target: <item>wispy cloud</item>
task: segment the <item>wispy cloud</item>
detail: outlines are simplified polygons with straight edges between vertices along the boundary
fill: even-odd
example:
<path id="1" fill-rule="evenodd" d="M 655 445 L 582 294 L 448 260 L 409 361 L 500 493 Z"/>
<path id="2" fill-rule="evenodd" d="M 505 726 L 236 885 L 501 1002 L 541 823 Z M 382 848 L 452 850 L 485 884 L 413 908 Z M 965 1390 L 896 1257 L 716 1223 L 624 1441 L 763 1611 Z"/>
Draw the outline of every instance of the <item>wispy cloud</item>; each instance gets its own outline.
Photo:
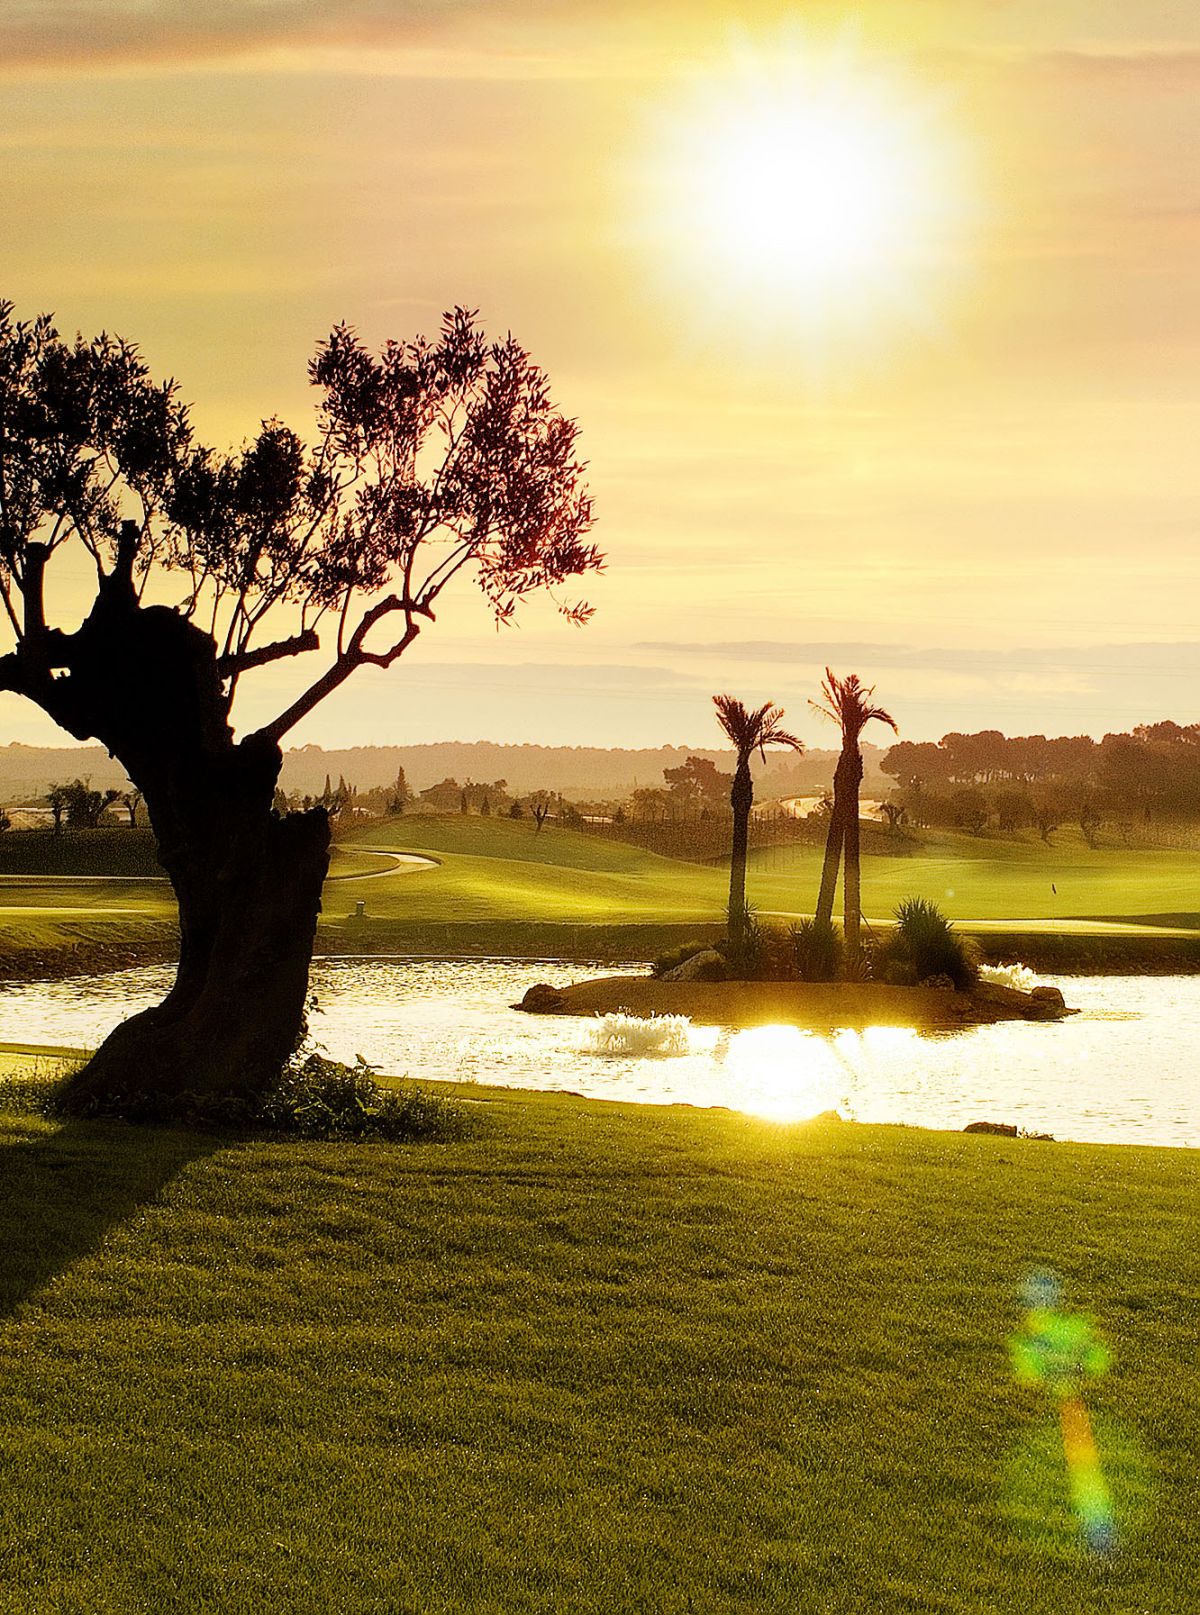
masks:
<path id="1" fill-rule="evenodd" d="M 1031 679 L 1044 670 L 1101 676 L 1140 673 L 1163 676 L 1200 675 L 1200 642 L 1152 642 L 1016 648 L 952 648 L 876 642 L 792 643 L 781 641 L 681 642 L 650 641 L 637 644 L 636 649 L 662 655 L 697 656 L 712 660 L 770 663 L 780 666 L 850 666 L 935 672 L 978 674 L 983 671 Z"/>
<path id="2" fill-rule="evenodd" d="M 430 40 L 445 23 L 461 14 L 488 10 L 485 0 L 257 0 L 148 0 L 6 0 L 0 20 L 0 47 L 8 67 L 84 64 L 177 62 L 212 57 L 233 57 L 277 46 L 383 47 Z"/>
<path id="3" fill-rule="evenodd" d="M 1099 83 L 1110 83 L 1117 80 L 1134 81 L 1154 87 L 1176 84 L 1182 87 L 1193 87 L 1200 79 L 1200 49 L 1189 45 L 1169 48 L 1150 48 L 1131 50 L 1060 50 L 1037 53 L 1024 59 L 1048 71 Z"/>

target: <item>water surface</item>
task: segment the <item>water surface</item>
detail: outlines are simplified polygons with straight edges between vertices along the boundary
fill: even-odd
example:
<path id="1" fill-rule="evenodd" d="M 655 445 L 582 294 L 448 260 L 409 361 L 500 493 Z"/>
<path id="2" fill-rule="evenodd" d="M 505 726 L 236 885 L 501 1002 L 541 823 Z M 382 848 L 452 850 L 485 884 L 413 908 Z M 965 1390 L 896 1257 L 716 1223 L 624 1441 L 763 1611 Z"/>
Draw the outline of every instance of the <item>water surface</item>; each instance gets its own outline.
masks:
<path id="1" fill-rule="evenodd" d="M 529 1016 L 509 1008 L 537 980 L 561 985 L 596 974 L 644 973 L 644 965 L 620 967 L 521 961 L 352 958 L 317 961 L 312 974 L 318 1010 L 310 1020 L 315 1039 L 333 1056 L 351 1061 L 359 1053 L 386 1073 L 579 1093 L 596 1098 L 727 1107 L 782 1120 L 800 1119 L 833 1108 L 849 1119 L 957 1129 L 974 1120 L 1002 1121 L 1062 1138 L 1194 1146 L 1200 1143 L 1200 977 L 1048 977 L 1082 1013 L 1061 1023 L 1008 1023 L 935 1036 L 891 1027 L 819 1035 L 781 1026 L 746 1031 L 692 1026 L 687 1054 L 670 1058 L 596 1053 L 584 1019 Z M 0 987 L 0 1040 L 90 1047 L 127 1014 L 158 1001 L 173 979 L 170 967 Z"/>

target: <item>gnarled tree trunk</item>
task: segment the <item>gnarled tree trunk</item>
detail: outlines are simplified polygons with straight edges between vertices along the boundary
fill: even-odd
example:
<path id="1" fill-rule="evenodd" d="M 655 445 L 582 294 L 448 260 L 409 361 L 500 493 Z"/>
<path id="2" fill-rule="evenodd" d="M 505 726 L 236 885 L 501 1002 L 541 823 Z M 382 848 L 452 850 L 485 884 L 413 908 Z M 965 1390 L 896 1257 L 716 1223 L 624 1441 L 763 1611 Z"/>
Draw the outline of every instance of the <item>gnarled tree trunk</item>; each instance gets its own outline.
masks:
<path id="1" fill-rule="evenodd" d="M 124 1114 L 167 1114 L 181 1094 L 242 1097 L 263 1091 L 298 1043 L 303 1024 L 309 970 L 322 884 L 328 864 L 329 826 L 323 809 L 281 820 L 272 817 L 268 802 L 226 804 L 203 834 L 192 833 L 161 854 L 179 902 L 181 949 L 176 981 L 162 1004 L 136 1015 L 115 1029 L 72 1083 L 68 1103 L 72 1110 L 118 1109 Z"/>
<path id="2" fill-rule="evenodd" d="M 328 815 L 321 809 L 279 820 L 271 809 L 282 758 L 276 742 L 254 734 L 236 743 L 228 723 L 228 702 L 213 640 L 168 607 L 140 607 L 129 590 L 113 586 L 102 591 L 91 614 L 60 655 L 70 671 L 36 698 L 79 738 L 96 737 L 121 762 L 143 798 L 179 908 L 181 943 L 177 980 L 162 1003 L 116 1028 L 70 1085 L 66 1105 L 74 1110 L 168 1115 L 180 1095 L 245 1097 L 268 1086 L 298 1041 L 303 1024 L 309 966 L 330 842 Z"/>

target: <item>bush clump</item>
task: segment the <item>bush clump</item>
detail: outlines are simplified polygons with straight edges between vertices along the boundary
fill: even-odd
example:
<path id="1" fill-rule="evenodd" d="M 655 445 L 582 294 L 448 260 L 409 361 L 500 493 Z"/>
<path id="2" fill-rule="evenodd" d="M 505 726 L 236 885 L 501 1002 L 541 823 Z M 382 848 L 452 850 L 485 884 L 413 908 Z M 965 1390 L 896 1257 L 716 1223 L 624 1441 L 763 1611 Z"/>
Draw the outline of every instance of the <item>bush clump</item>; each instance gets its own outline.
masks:
<path id="1" fill-rule="evenodd" d="M 354 1066 L 347 1066 L 314 1052 L 295 1056 L 282 1071 L 276 1084 L 252 1105 L 248 1121 L 274 1131 L 321 1139 L 381 1138 L 393 1141 L 442 1140 L 460 1138 L 466 1131 L 466 1112 L 455 1100 L 414 1087 L 391 1089 L 380 1086 L 373 1068 L 360 1057 Z"/>
<path id="2" fill-rule="evenodd" d="M 469 1130 L 467 1112 L 457 1100 L 412 1086 L 395 1089 L 381 1086 L 372 1067 L 361 1057 L 350 1067 L 318 1053 L 301 1051 L 291 1057 L 270 1087 L 260 1094 L 130 1092 L 82 1107 L 71 1100 L 69 1079 L 40 1083 L 41 1092 L 33 1107 L 48 1115 L 70 1114 L 154 1124 L 238 1131 L 260 1131 L 320 1140 L 381 1139 L 391 1141 L 444 1141 L 462 1138 Z"/>
<path id="3" fill-rule="evenodd" d="M 843 958 L 843 945 L 840 933 L 831 922 L 812 917 L 803 919 L 791 929 L 791 942 L 796 974 L 801 981 L 817 983 L 836 981 L 841 971 Z"/>
<path id="4" fill-rule="evenodd" d="M 0 1113 L 11 1114 L 44 1115 L 49 1112 L 53 1098 L 83 1064 L 82 1059 L 52 1058 L 48 1060 L 35 1059 L 30 1070 L 6 1072 L 0 1079 Z"/>
<path id="5" fill-rule="evenodd" d="M 978 953 L 973 943 L 954 932 L 951 923 L 931 901 L 917 896 L 902 901 L 895 910 L 895 925 L 891 933 L 880 940 L 876 951 L 875 970 L 882 980 L 893 985 L 929 984 L 939 978 L 938 985 L 951 984 L 957 991 L 970 991 L 978 982 Z"/>

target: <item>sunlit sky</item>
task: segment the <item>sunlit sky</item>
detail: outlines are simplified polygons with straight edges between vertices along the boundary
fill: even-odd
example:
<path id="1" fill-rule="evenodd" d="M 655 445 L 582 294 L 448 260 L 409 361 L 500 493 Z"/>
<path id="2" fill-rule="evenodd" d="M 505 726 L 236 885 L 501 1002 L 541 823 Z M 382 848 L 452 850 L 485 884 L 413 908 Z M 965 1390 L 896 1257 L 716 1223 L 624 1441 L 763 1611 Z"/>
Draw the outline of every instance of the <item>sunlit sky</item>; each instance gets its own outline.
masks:
<path id="1" fill-rule="evenodd" d="M 1200 719 L 1200 451 L 1200 8 L 1189 0 L 885 0 L 849 6 L 525 0 L 207 0 L 7 0 L 0 15 L 1 289 L 25 315 L 52 308 L 63 331 L 113 329 L 139 342 L 156 372 L 178 376 L 204 437 L 232 446 L 273 413 L 306 430 L 313 410 L 304 367 L 318 339 L 343 318 L 374 342 L 433 329 L 443 307 L 472 305 L 497 336 L 510 329 L 550 373 L 556 402 L 579 421 L 608 569 L 586 589 L 598 613 L 582 632 L 538 605 L 500 635 L 468 588 L 389 674 L 363 672 L 291 737 L 327 745 L 485 739 L 609 745 L 716 744 L 709 694 L 778 700 L 811 742 L 831 740 L 807 706 L 825 663 L 872 681 L 908 739 L 936 738 L 950 729 L 1096 734 L 1159 718 Z M 263 673 L 238 701 L 243 726 L 282 705 L 296 669 Z M 0 742 L 61 739 L 33 708 L 1 698 Z M 817 141 L 776 176 L 791 213 L 763 202 L 765 151 Z"/>

